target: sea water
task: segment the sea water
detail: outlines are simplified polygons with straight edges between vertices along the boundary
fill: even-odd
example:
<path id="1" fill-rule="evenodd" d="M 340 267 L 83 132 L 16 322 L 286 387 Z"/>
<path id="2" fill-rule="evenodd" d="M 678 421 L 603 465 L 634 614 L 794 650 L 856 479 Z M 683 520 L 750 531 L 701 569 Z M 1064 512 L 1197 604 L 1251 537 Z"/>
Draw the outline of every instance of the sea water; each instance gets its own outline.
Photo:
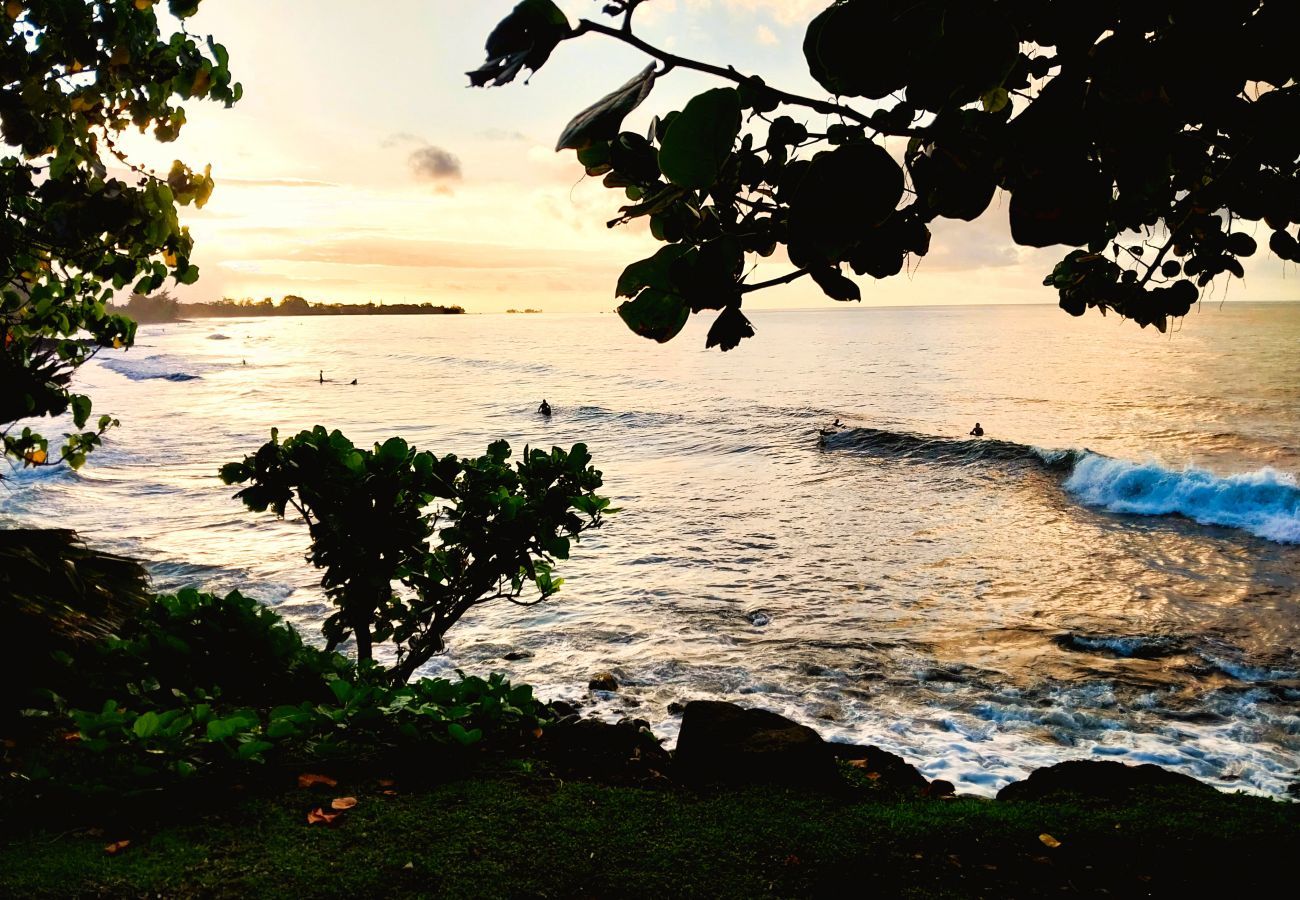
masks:
<path id="1" fill-rule="evenodd" d="M 752 314 L 758 335 L 727 355 L 703 349 L 705 321 L 663 346 L 632 336 L 613 314 L 203 320 L 143 328 L 131 351 L 106 351 L 79 375 L 80 386 L 122 421 L 83 470 L 11 471 L 0 488 L 0 523 L 77 528 L 92 545 L 146 560 L 158 588 L 239 589 L 272 605 L 312 638 L 327 611 L 301 522 L 248 513 L 215 476 L 219 465 L 252 451 L 270 436 L 324 423 L 363 443 L 397 435 L 439 453 L 477 454 L 498 437 L 517 448 L 588 443 L 618 513 L 575 546 L 562 592 L 542 607 L 482 606 L 457 626 L 427 673 L 499 670 L 604 717 L 641 716 L 671 743 L 680 720 L 669 703 L 716 697 L 780 711 L 835 739 L 882 745 L 965 791 L 986 794 L 1042 764 L 1087 757 L 1158 763 L 1227 788 L 1281 794 L 1300 777 L 1300 450 L 1300 304 L 1227 304 L 1200 308 L 1168 336 L 1095 315 L 1077 321 L 1050 307 L 845 308 Z M 617 693 L 589 693 L 587 679 L 606 669 L 619 679 Z M 837 416 L 849 427 L 823 438 L 818 432 Z M 534 412 L 544 397 L 555 411 L 548 420 Z M 966 435 L 978 420 L 986 437 Z"/>

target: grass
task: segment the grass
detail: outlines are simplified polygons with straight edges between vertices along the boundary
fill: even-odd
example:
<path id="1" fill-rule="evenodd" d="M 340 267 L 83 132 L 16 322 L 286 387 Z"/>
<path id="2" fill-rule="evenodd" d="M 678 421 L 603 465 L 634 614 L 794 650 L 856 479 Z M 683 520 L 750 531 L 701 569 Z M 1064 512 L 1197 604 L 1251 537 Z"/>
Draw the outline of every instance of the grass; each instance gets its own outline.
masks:
<path id="1" fill-rule="evenodd" d="M 1107 892 L 1114 895 L 1265 889 L 1273 878 L 1291 875 L 1288 852 L 1300 836 L 1300 806 L 1241 796 L 1160 793 L 1118 808 L 1080 802 L 1004 803 L 975 800 L 874 800 L 866 789 L 852 799 L 764 788 L 711 792 L 617 786 L 500 771 L 386 795 L 374 779 L 308 789 L 292 786 L 173 810 L 166 820 L 134 821 L 105 808 L 100 826 L 59 833 L 20 833 L 0 847 L 0 895 L 22 897 L 188 895 L 229 897 L 402 896 L 540 897 L 669 896 L 741 897 L 868 893 L 890 896 L 1028 896 Z M 305 824 L 308 810 L 345 794 L 360 800 L 332 826 Z M 122 839 L 132 844 L 113 856 L 104 845 Z M 1039 835 L 1050 834 L 1061 846 L 1048 847 Z"/>

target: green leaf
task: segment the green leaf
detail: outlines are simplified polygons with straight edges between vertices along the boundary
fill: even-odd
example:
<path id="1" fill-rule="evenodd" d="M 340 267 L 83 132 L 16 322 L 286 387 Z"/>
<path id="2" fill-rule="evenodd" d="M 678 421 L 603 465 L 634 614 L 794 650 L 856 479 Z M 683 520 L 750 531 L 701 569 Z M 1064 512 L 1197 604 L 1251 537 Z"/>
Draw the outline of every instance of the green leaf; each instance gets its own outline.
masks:
<path id="1" fill-rule="evenodd" d="M 468 730 L 458 723 L 453 722 L 448 725 L 448 734 L 459 743 L 466 746 L 474 744 L 482 739 L 483 733 L 480 728 L 476 728 Z"/>
<path id="2" fill-rule="evenodd" d="M 714 184 L 731 151 L 741 126 L 741 106 L 738 92 L 731 88 L 717 88 L 705 92 L 693 98 L 673 121 L 664 136 L 659 153 L 660 170 L 675 184 L 689 189 L 705 189 Z"/>
<path id="3" fill-rule="evenodd" d="M 154 711 L 148 711 L 138 717 L 132 727 L 133 732 L 137 738 L 146 739 L 154 735 L 159 729 L 160 724 L 159 717 Z"/>

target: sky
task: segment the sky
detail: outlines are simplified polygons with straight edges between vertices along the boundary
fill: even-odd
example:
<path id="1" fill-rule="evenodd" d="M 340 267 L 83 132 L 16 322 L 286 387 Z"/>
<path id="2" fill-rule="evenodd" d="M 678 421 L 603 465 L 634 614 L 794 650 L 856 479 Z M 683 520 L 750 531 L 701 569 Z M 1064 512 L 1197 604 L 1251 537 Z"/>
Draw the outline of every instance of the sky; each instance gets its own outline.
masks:
<path id="1" fill-rule="evenodd" d="M 324 302 L 427 302 L 462 305 L 471 313 L 530 307 L 553 311 L 607 311 L 617 305 L 612 288 L 623 266 L 658 249 L 643 222 L 607 229 L 624 197 L 583 174 L 571 151 L 554 153 L 555 139 L 572 116 L 643 69 L 645 56 L 601 34 L 563 42 L 532 80 L 489 89 L 469 88 L 465 73 L 484 62 L 483 42 L 513 0 L 384 0 L 378 3 L 331 0 L 207 0 L 188 28 L 225 44 L 245 96 L 234 108 L 190 100 L 182 139 L 164 146 L 138 136 L 126 143 L 132 156 L 165 171 L 175 157 L 198 169 L 210 162 L 217 187 L 204 210 L 183 209 L 182 220 L 194 234 L 201 280 L 173 292 L 185 300 L 297 295 Z M 760 75 L 770 84 L 815 98 L 826 94 L 808 75 L 800 49 L 805 25 L 827 0 L 649 0 L 636 14 L 637 34 L 663 49 Z M 931 252 L 909 272 L 883 282 L 860 277 L 864 305 L 1054 302 L 1041 281 L 1064 250 L 1019 248 L 1010 240 L 1005 195 L 1000 195 L 976 223 L 937 220 Z M 1247 280 L 1227 286 L 1228 300 L 1296 299 L 1296 270 L 1263 253 L 1247 263 Z M 675 109 L 719 80 L 679 69 L 657 82 L 648 100 L 624 123 L 627 130 L 644 131 L 654 114 Z M 813 307 L 833 304 L 814 285 L 798 282 L 746 297 L 747 307 Z M 597 0 L 556 0 L 572 20 L 602 17 Z M 785 274 L 789 266 L 776 256 L 760 261 L 751 282 Z M 795 110 L 797 119 L 821 127 L 820 116 Z"/>

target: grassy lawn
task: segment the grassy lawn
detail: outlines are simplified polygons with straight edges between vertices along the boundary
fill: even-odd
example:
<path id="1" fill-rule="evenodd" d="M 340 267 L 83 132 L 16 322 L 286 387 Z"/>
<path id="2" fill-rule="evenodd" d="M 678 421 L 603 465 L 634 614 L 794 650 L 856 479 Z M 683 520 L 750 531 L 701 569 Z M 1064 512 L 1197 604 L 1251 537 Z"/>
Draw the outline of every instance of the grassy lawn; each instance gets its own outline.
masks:
<path id="1" fill-rule="evenodd" d="M 526 774 L 498 774 L 411 789 L 381 787 L 375 780 L 230 796 L 189 813 L 175 806 L 166 821 L 127 822 L 106 809 L 103 825 L 64 832 L 13 832 L 0 849 L 0 895 L 30 897 L 152 894 L 248 897 L 455 895 L 477 897 L 728 896 L 800 896 L 847 892 L 888 896 L 1025 896 L 1107 892 L 1118 896 L 1259 889 L 1294 872 L 1288 856 L 1300 835 L 1300 806 L 1225 794 L 1206 799 L 1165 792 L 1117 809 L 1078 803 L 1002 803 L 969 799 L 892 801 L 862 795 L 849 799 L 771 789 L 703 793 L 615 786 Z M 356 796 L 359 802 L 331 825 L 307 825 L 307 812 L 339 796 Z M 111 856 L 104 846 L 120 839 L 131 844 Z"/>

